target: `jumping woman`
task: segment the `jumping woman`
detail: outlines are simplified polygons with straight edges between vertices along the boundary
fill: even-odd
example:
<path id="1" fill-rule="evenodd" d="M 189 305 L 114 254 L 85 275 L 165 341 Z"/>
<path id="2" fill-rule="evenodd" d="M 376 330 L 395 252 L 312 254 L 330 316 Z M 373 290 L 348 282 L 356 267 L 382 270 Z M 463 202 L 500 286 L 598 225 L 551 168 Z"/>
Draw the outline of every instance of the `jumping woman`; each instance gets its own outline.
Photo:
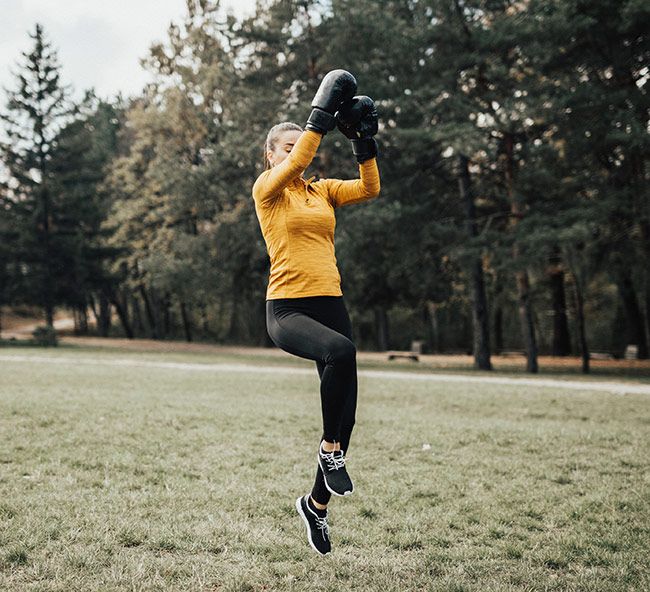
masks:
<path id="1" fill-rule="evenodd" d="M 266 296 L 266 325 L 269 336 L 278 347 L 291 354 L 314 361 L 319 375 L 323 430 L 318 449 L 316 478 L 311 492 L 296 500 L 296 507 L 306 526 L 308 541 L 313 549 L 324 556 L 331 551 L 327 518 L 327 506 L 332 494 L 341 496 L 353 493 L 353 484 L 346 470 L 346 455 L 355 418 L 357 395 L 356 349 L 352 339 L 351 324 L 341 290 L 334 246 L 335 210 L 342 206 L 367 200 L 379 195 L 380 183 L 376 160 L 377 146 L 374 136 L 377 132 L 378 118 L 372 98 L 354 95 L 357 87 L 355 77 L 343 70 L 334 70 L 325 75 L 312 103 L 312 110 L 304 130 L 295 123 L 280 123 L 269 131 L 265 144 L 265 169 L 255 182 L 252 191 L 257 215 L 270 259 L 270 273 Z M 360 179 L 349 180 L 304 178 L 303 173 L 314 157 L 323 136 L 336 127 L 351 140 L 353 152 L 359 164 Z"/>

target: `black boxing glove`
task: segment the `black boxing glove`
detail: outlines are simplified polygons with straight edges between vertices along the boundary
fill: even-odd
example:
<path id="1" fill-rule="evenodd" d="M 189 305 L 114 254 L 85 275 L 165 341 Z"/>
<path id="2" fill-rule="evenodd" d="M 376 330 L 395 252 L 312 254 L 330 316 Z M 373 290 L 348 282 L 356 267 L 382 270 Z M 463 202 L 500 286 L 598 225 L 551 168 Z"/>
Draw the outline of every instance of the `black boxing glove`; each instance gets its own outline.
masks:
<path id="1" fill-rule="evenodd" d="M 360 164 L 377 156 L 378 146 L 373 136 L 368 138 L 362 138 L 355 140 L 351 140 L 352 147 L 354 156 L 356 157 L 358 163 Z"/>
<path id="2" fill-rule="evenodd" d="M 357 83 L 353 75 L 343 69 L 337 69 L 329 72 L 323 79 L 311 104 L 313 109 L 304 128 L 320 133 L 324 135 L 336 126 L 335 114 L 339 109 L 342 103 L 350 100 L 353 96 L 357 89 Z"/>
<path id="3" fill-rule="evenodd" d="M 335 115 L 338 129 L 351 140 L 354 155 L 359 163 L 365 162 L 377 155 L 377 143 L 374 137 L 378 130 L 378 114 L 373 100 L 366 96 L 356 96 L 344 103 Z"/>
<path id="4" fill-rule="evenodd" d="M 378 128 L 378 114 L 373 100 L 367 96 L 362 95 L 356 96 L 342 104 L 335 116 L 338 129 L 349 139 L 355 139 L 371 137 L 377 134 Z"/>

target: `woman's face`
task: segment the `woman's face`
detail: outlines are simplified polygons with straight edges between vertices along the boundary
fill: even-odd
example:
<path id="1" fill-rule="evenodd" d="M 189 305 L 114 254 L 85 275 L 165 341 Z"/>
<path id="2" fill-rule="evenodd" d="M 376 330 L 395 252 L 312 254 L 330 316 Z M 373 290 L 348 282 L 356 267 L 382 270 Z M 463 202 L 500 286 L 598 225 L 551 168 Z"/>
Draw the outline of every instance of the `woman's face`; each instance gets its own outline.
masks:
<path id="1" fill-rule="evenodd" d="M 297 130 L 288 130 L 280 133 L 275 142 L 274 149 L 267 152 L 267 157 L 271 166 L 275 166 L 281 163 L 289 154 L 300 136 L 302 132 Z"/>

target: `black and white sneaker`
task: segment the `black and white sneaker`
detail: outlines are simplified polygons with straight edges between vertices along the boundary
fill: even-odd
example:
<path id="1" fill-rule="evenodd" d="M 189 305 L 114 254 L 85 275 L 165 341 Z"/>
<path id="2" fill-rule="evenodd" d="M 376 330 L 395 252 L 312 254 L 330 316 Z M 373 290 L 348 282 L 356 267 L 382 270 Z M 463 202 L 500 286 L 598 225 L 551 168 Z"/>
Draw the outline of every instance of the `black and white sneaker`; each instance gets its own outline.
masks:
<path id="1" fill-rule="evenodd" d="M 354 489 L 353 484 L 349 476 L 345 467 L 346 458 L 343 451 L 338 451 L 328 452 L 324 451 L 321 443 L 318 455 L 318 462 L 323 474 L 326 487 L 332 494 L 340 496 L 348 495 L 352 493 Z"/>
<path id="2" fill-rule="evenodd" d="M 310 546 L 321 555 L 325 555 L 331 552 L 331 546 L 329 538 L 329 531 L 326 513 L 322 518 L 308 504 L 309 493 L 304 496 L 297 498 L 295 503 L 297 511 L 302 518 L 307 528 L 307 535 Z"/>

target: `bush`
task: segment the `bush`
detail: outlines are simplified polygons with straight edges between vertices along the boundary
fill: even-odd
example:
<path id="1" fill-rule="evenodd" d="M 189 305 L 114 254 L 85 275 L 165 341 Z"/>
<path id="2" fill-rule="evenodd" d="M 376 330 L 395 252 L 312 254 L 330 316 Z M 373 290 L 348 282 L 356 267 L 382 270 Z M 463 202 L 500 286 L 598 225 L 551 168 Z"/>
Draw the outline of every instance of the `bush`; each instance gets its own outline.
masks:
<path id="1" fill-rule="evenodd" d="M 50 326 L 38 326 L 32 333 L 34 341 L 37 345 L 46 346 L 57 346 L 58 344 L 57 336 L 56 332 L 54 328 Z"/>

